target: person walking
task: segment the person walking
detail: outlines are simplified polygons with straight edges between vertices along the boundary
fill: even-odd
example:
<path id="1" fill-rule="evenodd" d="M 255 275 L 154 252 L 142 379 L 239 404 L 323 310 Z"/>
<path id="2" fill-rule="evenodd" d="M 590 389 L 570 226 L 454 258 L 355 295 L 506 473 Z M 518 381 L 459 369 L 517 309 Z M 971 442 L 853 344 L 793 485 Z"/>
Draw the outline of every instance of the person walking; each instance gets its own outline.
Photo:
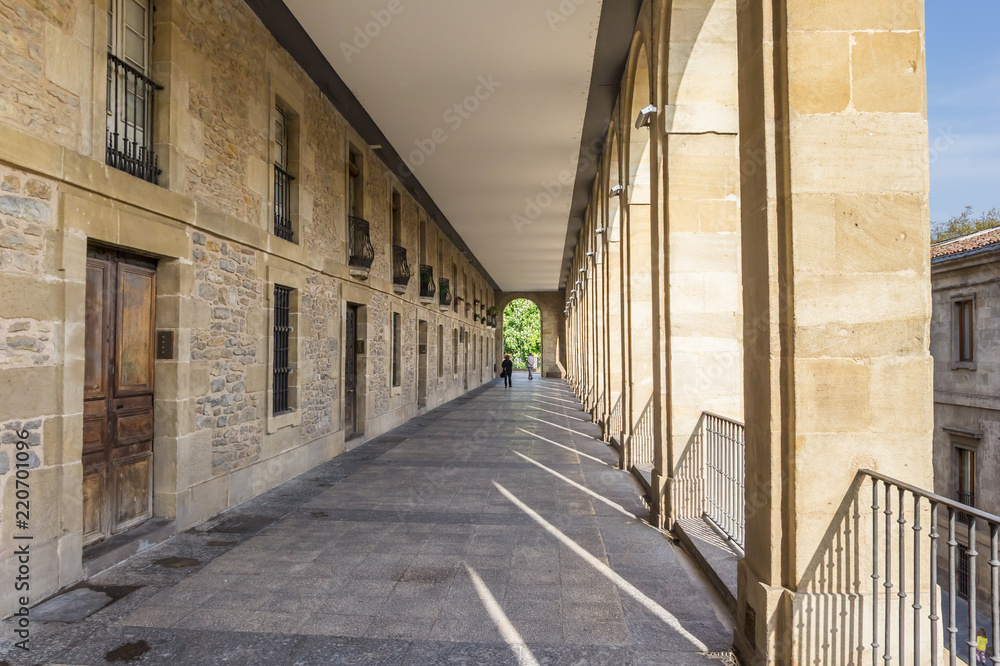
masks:
<path id="1" fill-rule="evenodd" d="M 504 379 L 505 387 L 510 387 L 512 384 L 512 370 L 513 366 L 510 354 L 505 354 L 504 359 L 501 364 L 502 372 L 501 370 L 501 375 Z"/>
<path id="2" fill-rule="evenodd" d="M 988 640 L 984 629 L 979 627 L 977 634 L 977 655 L 976 653 L 977 661 L 976 660 L 977 666 L 986 666 L 988 662 L 987 658 Z"/>
<path id="3" fill-rule="evenodd" d="M 537 360 L 533 353 L 529 353 L 527 360 L 527 364 L 528 376 L 529 380 L 533 380 L 533 372 L 534 372 Z"/>

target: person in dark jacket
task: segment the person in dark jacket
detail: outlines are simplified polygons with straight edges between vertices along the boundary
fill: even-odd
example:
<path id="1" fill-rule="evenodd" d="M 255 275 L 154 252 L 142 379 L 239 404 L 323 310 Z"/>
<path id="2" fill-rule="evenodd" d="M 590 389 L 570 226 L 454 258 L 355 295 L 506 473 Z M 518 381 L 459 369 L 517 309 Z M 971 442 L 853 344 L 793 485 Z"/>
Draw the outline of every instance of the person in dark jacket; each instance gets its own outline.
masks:
<path id="1" fill-rule="evenodd" d="M 512 386 L 512 370 L 513 366 L 510 354 L 505 354 L 504 359 L 501 364 L 501 375 L 504 379 L 505 387 L 509 387 Z"/>

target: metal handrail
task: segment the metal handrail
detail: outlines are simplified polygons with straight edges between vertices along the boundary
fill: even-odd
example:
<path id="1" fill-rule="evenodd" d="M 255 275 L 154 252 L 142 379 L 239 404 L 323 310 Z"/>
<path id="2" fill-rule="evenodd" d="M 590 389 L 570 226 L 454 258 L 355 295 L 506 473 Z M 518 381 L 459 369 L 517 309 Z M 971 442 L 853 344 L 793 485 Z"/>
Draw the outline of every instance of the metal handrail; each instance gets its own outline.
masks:
<path id="1" fill-rule="evenodd" d="M 987 562 L 990 585 L 989 603 L 993 641 L 1000 637 L 1000 517 L 869 469 L 861 469 L 858 474 L 872 478 L 872 639 L 871 643 L 873 664 L 881 651 L 886 664 L 890 662 L 894 645 L 899 650 L 898 663 L 907 663 L 904 647 L 908 596 L 912 595 L 913 663 L 922 663 L 920 629 L 922 620 L 921 587 L 924 580 L 921 574 L 921 501 L 928 501 L 930 517 L 930 565 L 926 583 L 930 596 L 930 663 L 941 663 L 941 648 L 938 644 L 939 622 L 943 619 L 938 615 L 939 521 L 939 513 L 942 508 L 947 512 L 947 574 L 948 606 L 947 647 L 951 664 L 957 664 L 958 652 L 957 598 L 963 586 L 968 585 L 968 630 L 965 656 L 970 664 L 977 663 L 977 632 L 978 608 L 977 563 L 979 543 L 977 532 L 978 523 L 982 520 L 989 531 L 990 558 Z M 907 513 L 905 500 L 907 492 L 912 496 L 910 565 L 913 575 L 907 574 Z M 964 526 L 968 545 L 964 547 L 959 543 L 958 517 L 963 514 L 969 517 Z M 884 627 L 880 643 L 879 616 L 879 593 L 884 595 Z M 892 615 L 894 602 L 898 612 L 897 635 L 892 632 Z M 995 648 L 990 659 L 995 666 L 1000 665 L 1000 657 Z M 895 521 L 898 546 L 894 554 L 892 526 Z M 905 586 L 908 577 L 914 586 L 912 593 L 908 593 Z M 880 541 L 880 510 L 885 519 Z M 957 574 L 960 570 L 969 577 L 959 582 Z M 884 492 L 884 504 L 880 502 L 879 481 Z M 884 566 L 879 565 L 879 551 L 884 552 Z M 893 565 L 897 567 L 897 583 L 893 582 Z M 893 602 L 893 587 L 899 587 Z M 893 494 L 898 497 L 893 509 Z"/>
<path id="2" fill-rule="evenodd" d="M 650 464 L 654 462 L 655 435 L 653 429 L 653 396 L 651 396 L 636 422 L 628 441 L 631 454 L 631 464 Z"/>
<path id="3" fill-rule="evenodd" d="M 742 422 L 710 412 L 703 412 L 701 422 L 702 449 L 704 456 L 705 490 L 704 516 L 731 539 L 741 550 L 745 549 L 745 482 L 746 474 L 745 451 L 745 427 Z"/>

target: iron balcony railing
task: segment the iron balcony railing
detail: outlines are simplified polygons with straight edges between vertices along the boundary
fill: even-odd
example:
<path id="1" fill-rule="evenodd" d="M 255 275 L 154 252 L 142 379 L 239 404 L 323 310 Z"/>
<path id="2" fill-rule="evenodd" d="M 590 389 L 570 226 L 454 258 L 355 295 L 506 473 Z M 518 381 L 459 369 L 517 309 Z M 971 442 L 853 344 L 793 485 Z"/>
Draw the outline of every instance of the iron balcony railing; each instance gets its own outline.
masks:
<path id="1" fill-rule="evenodd" d="M 393 245 L 393 281 L 394 285 L 403 286 L 407 286 L 411 277 L 411 272 L 407 260 L 407 250 L 403 247 Z"/>
<path id="2" fill-rule="evenodd" d="M 452 301 L 452 295 L 450 291 L 449 279 L 445 278 L 440 278 L 439 295 L 439 304 L 446 307 L 451 305 Z"/>
<path id="3" fill-rule="evenodd" d="M 421 264 L 420 267 L 420 298 L 433 298 L 436 292 L 433 273 L 433 266 Z"/>
<path id="4" fill-rule="evenodd" d="M 370 269 L 374 259 L 374 248 L 370 239 L 370 226 L 368 221 L 358 217 L 349 216 L 349 266 Z"/>
<path id="5" fill-rule="evenodd" d="M 956 493 L 957 502 L 964 504 L 971 506 L 975 506 L 975 493 L 960 491 Z M 964 512 L 961 512 L 958 517 L 959 521 L 964 524 L 968 524 L 968 514 Z"/>
<path id="6" fill-rule="evenodd" d="M 950 665 L 958 664 L 959 654 L 969 665 L 977 663 L 977 634 L 980 626 L 991 632 L 992 653 L 986 659 L 995 666 L 1000 664 L 994 641 L 1000 636 L 1000 516 L 990 514 L 870 470 L 860 470 L 871 480 L 872 504 L 871 642 L 872 662 L 930 664 L 944 663 L 942 651 L 947 650 Z M 964 641 L 959 641 L 958 601 L 965 586 L 969 600 L 965 604 Z M 923 660 L 921 626 L 929 629 L 930 660 Z M 939 558 L 943 546 L 947 566 L 940 567 L 947 580 L 939 587 Z M 988 588 L 980 595 L 977 576 L 981 572 L 987 576 Z M 946 619 L 939 615 L 939 594 L 943 605 L 945 591 L 947 595 Z M 980 551 L 981 547 L 988 549 L 988 560 L 979 565 Z M 979 608 L 989 612 L 989 621 L 979 622 Z M 968 515 L 968 522 L 960 528 L 959 514 Z M 941 638 L 943 621 L 948 622 L 944 629 L 944 646 Z M 921 556 L 926 542 L 929 558 Z M 921 562 L 927 564 L 928 572 L 921 571 Z M 942 535 L 948 538 L 942 545 Z"/>
<path id="7" fill-rule="evenodd" d="M 744 423 L 708 412 L 703 412 L 701 433 L 704 456 L 705 492 L 704 516 L 723 532 L 741 549 L 745 549 L 745 482 L 746 472 Z"/>
<path id="8" fill-rule="evenodd" d="M 634 427 L 629 440 L 629 445 L 632 465 L 648 465 L 654 463 L 654 448 L 655 440 L 653 422 L 653 397 L 650 397 Z"/>
<path id="9" fill-rule="evenodd" d="M 161 171 L 158 166 L 158 157 L 152 149 L 154 115 L 153 111 L 154 93 L 163 88 L 134 67 L 109 52 L 107 63 L 107 89 L 106 164 L 156 185 Z"/>
<path id="10" fill-rule="evenodd" d="M 280 238 L 289 241 L 293 241 L 293 232 L 291 218 L 291 183 L 295 179 L 275 163 L 274 170 L 274 234 Z"/>
<path id="11" fill-rule="evenodd" d="M 609 442 L 613 437 L 620 444 L 623 430 L 622 426 L 623 422 L 622 416 L 623 410 L 623 399 L 624 393 L 619 393 L 610 412 L 608 419 L 608 424 L 605 432 L 606 438 Z"/>

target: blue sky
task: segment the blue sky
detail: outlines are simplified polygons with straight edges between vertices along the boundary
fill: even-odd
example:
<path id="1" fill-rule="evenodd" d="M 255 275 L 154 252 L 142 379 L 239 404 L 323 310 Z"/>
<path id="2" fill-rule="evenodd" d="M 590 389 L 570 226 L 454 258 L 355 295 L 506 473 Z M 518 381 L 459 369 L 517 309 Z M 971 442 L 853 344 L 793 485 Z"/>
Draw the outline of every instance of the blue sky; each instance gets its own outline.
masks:
<path id="1" fill-rule="evenodd" d="M 971 205 L 977 214 L 994 207 L 1000 207 L 1000 31 L 1000 0 L 926 0 L 926 44 L 928 83 L 928 113 L 930 136 L 931 176 L 930 209 L 932 222 L 944 221 Z"/>

